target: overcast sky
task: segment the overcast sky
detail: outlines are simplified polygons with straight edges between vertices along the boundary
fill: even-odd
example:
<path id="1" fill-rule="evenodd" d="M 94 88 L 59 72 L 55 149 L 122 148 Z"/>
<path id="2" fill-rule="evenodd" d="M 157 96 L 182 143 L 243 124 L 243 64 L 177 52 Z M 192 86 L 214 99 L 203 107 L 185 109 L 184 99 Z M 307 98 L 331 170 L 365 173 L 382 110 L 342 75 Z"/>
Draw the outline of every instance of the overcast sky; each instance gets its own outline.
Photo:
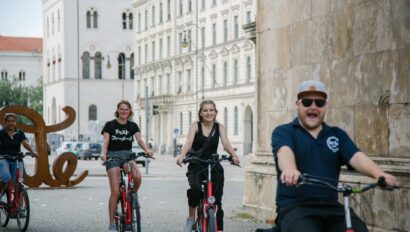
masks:
<path id="1" fill-rule="evenodd" d="M 6 36 L 25 37 L 43 37 L 42 18 L 42 0 L 0 0 L 0 35 Z"/>

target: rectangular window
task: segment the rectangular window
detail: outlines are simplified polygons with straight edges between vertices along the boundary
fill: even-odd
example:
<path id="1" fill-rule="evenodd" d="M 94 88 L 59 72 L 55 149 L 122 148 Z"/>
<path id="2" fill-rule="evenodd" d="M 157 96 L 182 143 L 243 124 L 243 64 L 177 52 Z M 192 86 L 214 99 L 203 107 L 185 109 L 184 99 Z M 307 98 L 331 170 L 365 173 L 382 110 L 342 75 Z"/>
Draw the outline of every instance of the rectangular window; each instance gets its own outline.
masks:
<path id="1" fill-rule="evenodd" d="M 171 55 L 171 37 L 169 36 L 167 36 L 167 57 L 170 57 Z"/>
<path id="2" fill-rule="evenodd" d="M 142 14 L 138 13 L 138 32 L 142 31 L 141 30 L 141 15 Z"/>
<path id="3" fill-rule="evenodd" d="M 151 27 L 154 27 L 155 25 L 155 6 L 153 6 L 152 9 L 152 22 Z"/>
<path id="4" fill-rule="evenodd" d="M 247 11 L 246 14 L 246 22 L 249 23 L 251 22 L 251 11 Z"/>
<path id="5" fill-rule="evenodd" d="M 182 52 L 182 48 L 183 34 L 181 31 L 179 34 L 179 41 L 178 45 L 179 51 L 178 49 L 178 54 L 181 54 Z"/>
<path id="6" fill-rule="evenodd" d="M 192 0 L 188 0 L 188 13 L 191 13 L 192 11 Z"/>
<path id="7" fill-rule="evenodd" d="M 191 89 L 191 70 L 189 69 L 187 69 L 187 91 L 188 93 Z"/>
<path id="8" fill-rule="evenodd" d="M 163 23 L 163 5 L 161 1 L 160 5 L 159 16 L 159 22 L 162 23 Z"/>
<path id="9" fill-rule="evenodd" d="M 201 27 L 201 38 L 202 48 L 205 48 L 205 27 Z"/>
<path id="10" fill-rule="evenodd" d="M 212 43 L 215 47 L 216 43 L 216 24 L 212 24 L 212 37 L 213 35 L 212 39 Z"/>
<path id="11" fill-rule="evenodd" d="M 238 76 L 238 62 L 236 58 L 234 61 L 234 71 L 233 76 L 234 74 L 233 79 L 233 84 L 235 85 L 237 84 Z"/>
<path id="12" fill-rule="evenodd" d="M 163 41 L 162 37 L 159 41 L 159 58 L 162 59 L 163 57 Z"/>
<path id="13" fill-rule="evenodd" d="M 138 63 L 140 66 L 141 62 L 141 48 L 139 45 L 138 50 Z"/>
<path id="14" fill-rule="evenodd" d="M 152 41 L 152 60 L 150 61 L 155 61 L 155 41 Z"/>
<path id="15" fill-rule="evenodd" d="M 182 78 L 182 72 L 180 71 L 178 71 L 177 76 L 176 91 L 177 94 L 181 93 L 182 89 L 182 84 L 181 86 Z"/>
<path id="16" fill-rule="evenodd" d="M 148 12 L 149 11 L 145 10 L 145 30 L 149 29 L 148 28 Z"/>
<path id="17" fill-rule="evenodd" d="M 154 76 L 151 77 L 150 86 L 151 96 L 155 96 L 155 81 Z"/>
<path id="18" fill-rule="evenodd" d="M 159 75 L 159 79 L 158 82 L 159 80 L 158 87 L 158 95 L 162 95 L 163 92 L 162 87 L 162 82 L 163 80 L 162 75 Z"/>
<path id="19" fill-rule="evenodd" d="M 188 39 L 187 37 L 188 43 L 188 51 L 190 52 L 192 49 L 192 43 L 191 30 L 188 30 Z"/>
<path id="20" fill-rule="evenodd" d="M 183 2 L 182 1 L 184 0 L 179 0 L 179 16 L 182 16 L 183 14 Z"/>
<path id="21" fill-rule="evenodd" d="M 168 0 L 167 9 L 167 19 L 170 20 L 171 18 L 171 0 Z"/>
<path id="22" fill-rule="evenodd" d="M 224 28 L 224 42 L 227 42 L 228 40 L 228 22 L 226 18 L 223 22 Z"/>
<path id="23" fill-rule="evenodd" d="M 205 0 L 201 0 L 201 10 L 204 10 L 205 8 Z"/>
<path id="24" fill-rule="evenodd" d="M 171 87 L 170 82 L 170 75 L 168 72 L 166 75 L 166 94 L 170 94 L 171 93 L 170 88 Z"/>
<path id="25" fill-rule="evenodd" d="M 212 0 L 212 6 L 216 6 L 216 0 Z"/>
<path id="26" fill-rule="evenodd" d="M 144 63 L 147 63 L 148 61 L 148 44 L 145 44 L 145 52 Z"/>
<path id="27" fill-rule="evenodd" d="M 236 40 L 239 36 L 239 27 L 238 16 L 234 16 L 234 37 Z"/>

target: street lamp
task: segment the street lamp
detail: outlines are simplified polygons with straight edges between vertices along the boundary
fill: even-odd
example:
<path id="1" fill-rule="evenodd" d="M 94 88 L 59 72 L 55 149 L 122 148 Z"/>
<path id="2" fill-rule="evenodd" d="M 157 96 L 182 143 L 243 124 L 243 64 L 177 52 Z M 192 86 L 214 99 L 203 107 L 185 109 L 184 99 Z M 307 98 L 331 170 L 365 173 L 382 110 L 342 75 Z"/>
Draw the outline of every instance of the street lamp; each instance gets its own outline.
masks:
<path id="1" fill-rule="evenodd" d="M 118 56 L 119 57 L 118 59 L 119 61 L 122 65 L 122 73 L 121 77 L 122 81 L 122 99 L 124 99 L 124 81 L 126 76 L 125 73 L 126 69 L 125 71 L 125 54 L 124 56 L 121 52 Z M 107 69 L 110 69 L 112 66 L 110 62 L 110 58 L 108 54 L 107 57 L 107 63 L 106 65 Z"/>

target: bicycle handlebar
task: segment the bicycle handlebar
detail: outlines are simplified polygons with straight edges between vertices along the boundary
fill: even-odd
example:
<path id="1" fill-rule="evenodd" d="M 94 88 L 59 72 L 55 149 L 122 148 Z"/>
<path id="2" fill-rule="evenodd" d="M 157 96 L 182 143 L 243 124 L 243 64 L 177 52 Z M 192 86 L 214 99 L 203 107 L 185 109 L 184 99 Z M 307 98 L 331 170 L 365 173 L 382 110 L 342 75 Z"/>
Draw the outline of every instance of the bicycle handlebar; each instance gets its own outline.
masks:
<path id="1" fill-rule="evenodd" d="M 17 155 L 1 154 L 0 155 L 0 160 L 5 159 L 15 161 L 22 161 L 24 157 L 29 156 L 35 158 L 33 157 L 37 157 L 34 153 L 28 152 L 18 152 Z"/>
<path id="2" fill-rule="evenodd" d="M 102 165 L 105 165 L 106 162 L 112 160 L 116 159 L 119 160 L 123 160 L 127 161 L 127 162 L 132 160 L 136 160 L 140 157 L 150 158 L 154 160 L 155 160 L 155 158 L 150 156 L 143 152 L 138 152 L 140 153 L 131 152 L 133 153 L 129 153 L 128 156 L 124 158 L 116 156 L 111 156 L 107 155 L 107 157 L 106 161 L 103 162 Z"/>
<path id="3" fill-rule="evenodd" d="M 353 193 L 362 193 L 368 190 L 378 187 L 382 188 L 380 189 L 391 191 L 395 189 L 399 189 L 399 187 L 395 186 L 390 186 L 386 184 L 384 176 L 380 176 L 377 181 L 377 182 L 366 185 L 362 187 L 358 187 L 354 188 L 353 187 L 349 185 L 344 183 L 337 186 L 337 187 L 326 181 L 322 178 L 310 175 L 305 173 L 300 176 L 298 181 L 298 185 L 309 185 L 328 188 L 334 191 L 344 193 L 348 195 L 352 194 Z M 338 183 L 337 179 L 332 181 L 334 181 Z"/>
<path id="4" fill-rule="evenodd" d="M 231 156 L 228 157 L 227 155 L 221 155 L 221 157 L 219 157 L 219 154 L 212 154 L 210 159 L 202 159 L 195 156 L 187 156 L 183 161 L 184 164 L 189 163 L 195 163 L 195 162 L 199 163 L 212 164 L 219 163 L 226 160 L 227 161 L 228 161 L 233 165 L 240 167 L 240 165 L 238 164 L 234 164 Z"/>

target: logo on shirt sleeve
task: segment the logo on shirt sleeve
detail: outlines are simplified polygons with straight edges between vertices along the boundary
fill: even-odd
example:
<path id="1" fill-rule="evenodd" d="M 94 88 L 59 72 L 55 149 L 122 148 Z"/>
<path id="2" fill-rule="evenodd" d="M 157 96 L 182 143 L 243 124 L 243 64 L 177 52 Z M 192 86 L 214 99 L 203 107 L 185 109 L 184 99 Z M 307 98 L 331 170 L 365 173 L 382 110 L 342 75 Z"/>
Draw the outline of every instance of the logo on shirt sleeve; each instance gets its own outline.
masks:
<path id="1" fill-rule="evenodd" d="M 337 137 L 333 136 L 332 136 L 328 138 L 326 142 L 329 149 L 333 151 L 335 154 L 339 149 L 339 139 Z"/>

